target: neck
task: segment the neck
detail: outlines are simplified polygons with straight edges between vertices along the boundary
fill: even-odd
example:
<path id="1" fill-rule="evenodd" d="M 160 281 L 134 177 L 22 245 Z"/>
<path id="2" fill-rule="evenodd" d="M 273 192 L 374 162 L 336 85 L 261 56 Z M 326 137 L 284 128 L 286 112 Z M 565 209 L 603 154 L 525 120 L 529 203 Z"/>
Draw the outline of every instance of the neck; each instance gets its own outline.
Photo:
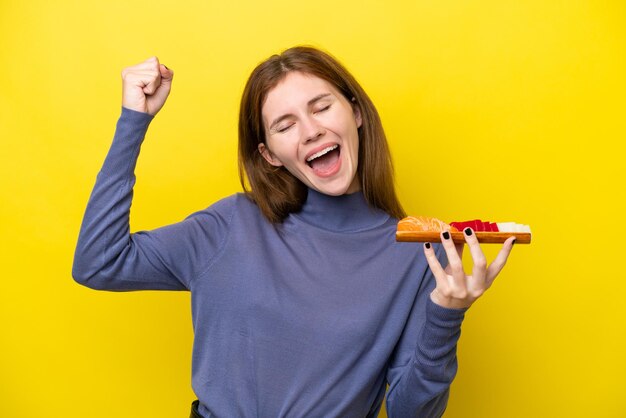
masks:
<path id="1" fill-rule="evenodd" d="M 373 208 L 369 206 L 363 194 L 360 190 L 353 193 L 336 196 L 325 195 L 309 187 L 306 201 L 301 211 L 292 215 L 306 222 L 328 230 L 343 232 L 355 231 L 372 228 L 383 224 L 390 216 L 379 209 Z"/>

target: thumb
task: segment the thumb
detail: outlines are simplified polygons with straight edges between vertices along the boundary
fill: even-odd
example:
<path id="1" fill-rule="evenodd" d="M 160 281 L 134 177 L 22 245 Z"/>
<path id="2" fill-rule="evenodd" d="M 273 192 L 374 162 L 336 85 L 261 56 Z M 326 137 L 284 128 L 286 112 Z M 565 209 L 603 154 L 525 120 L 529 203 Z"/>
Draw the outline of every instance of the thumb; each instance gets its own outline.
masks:
<path id="1" fill-rule="evenodd" d="M 173 70 L 168 69 L 165 65 L 161 64 L 158 66 L 160 74 L 160 83 L 158 87 L 152 96 L 148 99 L 151 103 L 152 109 L 148 113 L 156 114 L 162 107 L 169 96 L 172 84 L 173 74 Z"/>
<path id="2" fill-rule="evenodd" d="M 161 83 L 165 82 L 166 83 L 171 83 L 173 76 L 174 72 L 166 66 L 163 64 L 159 64 L 159 69 L 161 77 Z"/>

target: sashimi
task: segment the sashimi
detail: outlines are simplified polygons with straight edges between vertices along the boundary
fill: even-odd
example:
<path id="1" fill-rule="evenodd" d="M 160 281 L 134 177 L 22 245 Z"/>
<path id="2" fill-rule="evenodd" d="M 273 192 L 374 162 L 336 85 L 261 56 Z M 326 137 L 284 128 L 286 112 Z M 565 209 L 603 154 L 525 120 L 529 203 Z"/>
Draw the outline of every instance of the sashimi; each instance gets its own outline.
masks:
<path id="1" fill-rule="evenodd" d="M 464 243 L 467 238 L 465 233 L 461 232 L 469 227 L 474 231 L 479 243 L 502 243 L 512 236 L 516 238 L 515 242 L 527 244 L 531 243 L 531 231 L 528 225 L 511 222 L 503 222 L 497 223 L 475 219 L 461 222 L 457 221 L 447 224 L 439 219 L 423 216 L 409 216 L 399 221 L 397 228 L 396 237 L 396 241 L 415 242 L 431 242 L 439 240 L 441 231 L 450 231 L 452 240 L 456 243 Z"/>
<path id="2" fill-rule="evenodd" d="M 398 226 L 398 231 L 440 231 L 449 230 L 453 232 L 458 232 L 458 229 L 455 228 L 438 219 L 425 216 L 409 216 L 399 221 Z"/>

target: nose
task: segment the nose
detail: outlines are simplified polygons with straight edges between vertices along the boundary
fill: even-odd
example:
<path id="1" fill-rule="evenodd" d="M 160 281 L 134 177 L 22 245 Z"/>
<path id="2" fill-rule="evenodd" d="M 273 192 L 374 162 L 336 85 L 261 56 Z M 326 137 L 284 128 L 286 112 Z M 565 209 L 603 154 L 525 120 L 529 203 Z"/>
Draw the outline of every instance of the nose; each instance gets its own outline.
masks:
<path id="1" fill-rule="evenodd" d="M 302 124 L 302 132 L 303 142 L 307 143 L 316 140 L 320 137 L 324 135 L 325 130 L 319 123 L 315 118 L 309 116 L 303 119 Z"/>

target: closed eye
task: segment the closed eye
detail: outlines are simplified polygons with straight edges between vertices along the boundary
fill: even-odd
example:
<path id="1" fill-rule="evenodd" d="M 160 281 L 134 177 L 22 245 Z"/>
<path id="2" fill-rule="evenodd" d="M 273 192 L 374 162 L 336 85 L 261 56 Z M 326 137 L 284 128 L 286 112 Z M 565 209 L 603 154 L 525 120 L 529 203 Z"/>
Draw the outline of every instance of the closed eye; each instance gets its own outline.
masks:
<path id="1" fill-rule="evenodd" d="M 294 125 L 289 125 L 284 127 L 282 127 L 275 130 L 279 133 L 281 133 L 285 132 L 293 126 Z"/>
<path id="2" fill-rule="evenodd" d="M 316 111 L 319 112 L 317 113 L 322 112 L 328 110 L 331 106 L 330 104 Z"/>

